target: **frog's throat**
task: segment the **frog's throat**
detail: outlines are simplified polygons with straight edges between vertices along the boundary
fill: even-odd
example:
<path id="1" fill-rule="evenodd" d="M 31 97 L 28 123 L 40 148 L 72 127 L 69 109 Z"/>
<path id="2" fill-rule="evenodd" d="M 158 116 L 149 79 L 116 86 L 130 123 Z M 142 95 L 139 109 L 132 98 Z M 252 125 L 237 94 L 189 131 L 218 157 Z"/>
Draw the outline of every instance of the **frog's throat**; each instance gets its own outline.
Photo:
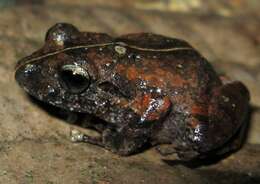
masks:
<path id="1" fill-rule="evenodd" d="M 82 45 L 76 46 L 66 48 L 52 52 L 45 54 L 41 56 L 32 58 L 27 60 L 20 64 L 15 67 L 15 70 L 18 70 L 21 66 L 35 62 L 51 56 L 56 55 L 60 53 L 72 50 L 80 49 L 85 48 L 85 49 L 97 47 L 103 47 L 111 45 L 116 45 L 129 48 L 138 50 L 142 51 L 153 52 L 170 52 L 186 50 L 193 50 L 193 48 L 191 47 L 182 47 L 172 48 L 160 49 L 156 49 L 140 47 L 134 45 L 130 45 L 123 42 L 110 42 L 106 43 L 98 44 Z"/>

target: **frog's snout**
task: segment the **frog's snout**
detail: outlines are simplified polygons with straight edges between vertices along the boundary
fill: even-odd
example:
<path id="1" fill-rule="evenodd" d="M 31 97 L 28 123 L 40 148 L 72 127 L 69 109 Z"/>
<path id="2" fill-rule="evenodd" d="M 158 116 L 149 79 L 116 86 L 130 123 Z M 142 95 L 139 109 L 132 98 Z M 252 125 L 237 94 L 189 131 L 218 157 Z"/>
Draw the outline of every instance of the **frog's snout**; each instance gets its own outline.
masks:
<path id="1" fill-rule="evenodd" d="M 16 80 L 22 88 L 23 87 L 27 92 L 31 93 L 31 90 L 39 87 L 39 82 L 41 78 L 41 71 L 40 67 L 34 64 L 27 64 L 23 66 L 24 65 L 22 65 L 18 67 L 15 73 L 15 78 Z"/>

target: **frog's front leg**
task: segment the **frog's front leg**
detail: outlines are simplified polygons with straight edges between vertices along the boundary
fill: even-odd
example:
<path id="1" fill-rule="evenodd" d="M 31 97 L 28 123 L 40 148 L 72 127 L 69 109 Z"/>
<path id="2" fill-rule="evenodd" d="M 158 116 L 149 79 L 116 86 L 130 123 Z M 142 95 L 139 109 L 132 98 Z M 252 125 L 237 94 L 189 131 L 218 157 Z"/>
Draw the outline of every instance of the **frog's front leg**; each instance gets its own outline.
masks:
<path id="1" fill-rule="evenodd" d="M 71 131 L 71 141 L 74 142 L 83 142 L 92 144 L 104 147 L 102 140 L 102 138 L 100 137 L 96 137 L 87 135 L 78 130 L 74 129 L 72 130 Z"/>
<path id="2" fill-rule="evenodd" d="M 151 136 L 152 127 L 158 123 L 167 113 L 171 107 L 171 103 L 168 97 L 162 96 L 154 96 L 151 94 L 145 94 L 137 97 L 129 110 L 131 109 L 136 113 L 139 118 L 135 118 L 126 122 L 122 122 L 117 124 L 116 126 L 108 123 L 106 124 L 106 128 L 102 131 L 101 136 L 98 143 L 95 142 L 97 141 L 89 138 L 83 141 L 100 145 L 101 145 L 107 149 L 120 155 L 126 156 L 137 152 L 141 151 L 142 147 L 148 142 Z"/>
<path id="3" fill-rule="evenodd" d="M 128 155 L 139 151 L 148 141 L 152 141 L 152 132 L 154 127 L 157 127 L 160 122 L 167 114 L 170 110 L 172 104 L 169 97 L 158 94 L 146 93 L 136 97 L 131 104 L 131 109 L 135 112 L 140 116 L 139 120 L 130 123 L 122 130 L 118 131 L 114 131 L 109 130 L 105 139 L 108 144 L 112 149 L 112 151 L 116 152 L 121 155 Z"/>
<path id="4" fill-rule="evenodd" d="M 74 142 L 82 142 L 89 143 L 91 144 L 100 146 L 120 155 L 125 156 L 129 155 L 139 150 L 144 144 L 147 140 L 147 135 L 144 135 L 144 131 L 142 130 L 134 130 L 126 128 L 118 130 L 113 128 L 108 128 L 103 131 L 99 137 L 90 136 L 83 133 L 77 130 L 72 130 L 71 133 L 71 140 Z"/>
<path id="5" fill-rule="evenodd" d="M 95 119 L 94 117 L 87 114 L 87 115 L 84 116 L 80 118 L 81 122 L 80 126 L 84 128 L 89 128 L 93 129 L 99 133 L 100 134 L 102 134 L 107 127 L 107 124 L 101 120 L 99 119 Z M 95 137 L 87 135 L 76 129 L 72 129 L 70 133 L 72 143 L 73 142 L 84 142 L 96 145 L 103 146 L 102 138 L 101 136 L 97 137 Z"/>
<path id="6" fill-rule="evenodd" d="M 225 146 L 229 146 L 229 151 L 236 148 L 240 144 L 233 144 L 232 147 L 229 143 L 235 143 L 234 138 L 239 132 L 243 133 L 243 127 L 246 127 L 243 124 L 247 115 L 249 106 L 249 93 L 246 87 L 240 82 L 230 82 L 232 83 L 227 83 L 222 86 L 217 88 L 212 91 L 211 98 L 208 105 L 206 111 L 203 106 L 194 105 L 193 110 L 193 114 L 192 123 L 194 129 L 192 139 L 193 143 L 195 143 L 200 154 L 204 155 L 203 154 L 217 149 L 221 150 Z M 239 138 L 240 136 L 236 136 Z"/>
<path id="7" fill-rule="evenodd" d="M 73 134 L 72 139 L 76 142 L 85 142 L 101 146 L 118 154 L 126 156 L 134 153 L 140 151 L 143 146 L 147 143 L 151 136 L 151 132 L 153 125 L 159 122 L 161 118 L 165 116 L 171 107 L 171 103 L 168 97 L 162 96 L 154 96 L 151 94 L 144 94 L 137 97 L 131 104 L 129 109 L 129 113 L 135 113 L 136 117 L 131 120 L 126 120 L 130 122 L 121 122 L 116 124 L 112 124 L 108 123 L 104 124 L 96 122 L 89 124 L 100 132 L 100 137 L 93 137 L 83 134 Z"/>

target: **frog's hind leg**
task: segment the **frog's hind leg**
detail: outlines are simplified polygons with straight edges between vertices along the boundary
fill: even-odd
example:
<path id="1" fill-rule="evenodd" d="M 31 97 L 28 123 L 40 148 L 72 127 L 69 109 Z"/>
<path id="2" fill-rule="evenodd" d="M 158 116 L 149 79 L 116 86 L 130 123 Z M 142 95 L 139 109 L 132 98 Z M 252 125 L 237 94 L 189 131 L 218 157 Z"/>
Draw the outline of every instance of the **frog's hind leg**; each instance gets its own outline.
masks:
<path id="1" fill-rule="evenodd" d="M 199 152 L 203 154 L 213 150 L 219 149 L 232 139 L 236 134 L 240 128 L 245 126 L 243 124 L 247 115 L 249 108 L 249 93 L 246 87 L 240 82 L 234 81 L 236 82 L 227 83 L 222 86 L 217 88 L 212 91 L 211 98 L 208 105 L 207 116 L 203 118 L 203 116 L 193 115 L 198 122 L 194 130 L 193 141 L 197 144 Z"/>
<path id="2" fill-rule="evenodd" d="M 231 152 L 236 151 L 242 147 L 242 145 L 244 142 L 246 134 L 246 129 L 247 131 L 248 125 L 245 123 L 241 125 L 241 126 L 234 136 L 224 145 L 219 149 L 214 151 L 214 154 L 217 155 L 223 155 L 223 154 Z"/>

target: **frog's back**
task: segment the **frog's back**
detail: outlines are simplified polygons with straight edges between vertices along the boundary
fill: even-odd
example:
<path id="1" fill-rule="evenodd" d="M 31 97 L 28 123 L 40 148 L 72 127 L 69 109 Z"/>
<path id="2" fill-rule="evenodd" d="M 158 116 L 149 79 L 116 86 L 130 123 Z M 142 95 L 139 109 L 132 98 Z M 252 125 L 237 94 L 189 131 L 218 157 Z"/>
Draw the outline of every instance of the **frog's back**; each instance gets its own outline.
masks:
<path id="1" fill-rule="evenodd" d="M 127 43 L 127 44 L 136 46 L 140 48 L 145 48 L 158 50 L 178 48 L 191 48 L 191 46 L 186 42 L 182 40 L 174 38 L 172 38 L 156 34 L 150 33 L 132 33 L 134 34 L 130 34 L 124 35 L 115 39 L 116 42 L 122 42 Z"/>
<path id="2" fill-rule="evenodd" d="M 117 38 L 116 41 L 126 43 L 130 54 L 127 59 L 123 59 L 122 63 L 128 62 L 125 73 L 126 77 L 131 80 L 136 80 L 135 83 L 141 82 L 147 86 L 138 86 L 143 89 L 148 86 L 154 89 L 159 89 L 163 91 L 173 98 L 180 96 L 185 99 L 185 96 L 189 96 L 189 100 L 195 96 L 198 98 L 208 93 L 214 88 L 222 84 L 218 76 L 210 64 L 194 49 L 185 41 L 149 33 L 140 33 L 138 34 L 130 34 Z M 132 60 L 128 58 L 133 56 Z"/>

